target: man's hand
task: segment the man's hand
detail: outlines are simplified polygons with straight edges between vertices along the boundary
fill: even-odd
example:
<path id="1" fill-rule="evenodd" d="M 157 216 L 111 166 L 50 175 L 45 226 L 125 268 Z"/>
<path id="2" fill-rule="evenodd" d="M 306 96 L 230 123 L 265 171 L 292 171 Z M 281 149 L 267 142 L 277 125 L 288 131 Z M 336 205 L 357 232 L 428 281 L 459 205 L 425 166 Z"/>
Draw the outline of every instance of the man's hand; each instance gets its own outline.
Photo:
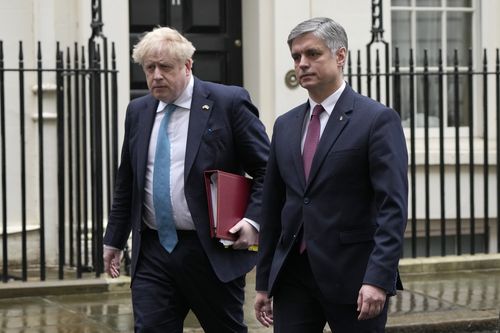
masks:
<path id="1" fill-rule="evenodd" d="M 273 323 L 273 317 L 272 302 L 269 298 L 267 293 L 263 292 L 257 291 L 254 304 L 255 315 L 257 320 L 265 327 L 270 327 Z"/>
<path id="2" fill-rule="evenodd" d="M 106 246 L 104 246 L 103 255 L 104 266 L 105 272 L 113 278 L 116 278 L 120 276 L 120 268 L 121 256 L 122 252 L 121 250 Z"/>
<path id="3" fill-rule="evenodd" d="M 258 231 L 249 223 L 243 219 L 234 226 L 228 231 L 232 234 L 239 234 L 237 239 L 232 246 L 234 249 L 241 250 L 245 250 L 249 248 L 249 247 L 258 243 Z"/>
<path id="4" fill-rule="evenodd" d="M 386 299 L 386 293 L 383 289 L 370 285 L 364 284 L 360 289 L 357 301 L 357 310 L 359 313 L 358 320 L 364 320 L 373 318 L 379 315 L 382 311 L 385 305 Z"/>

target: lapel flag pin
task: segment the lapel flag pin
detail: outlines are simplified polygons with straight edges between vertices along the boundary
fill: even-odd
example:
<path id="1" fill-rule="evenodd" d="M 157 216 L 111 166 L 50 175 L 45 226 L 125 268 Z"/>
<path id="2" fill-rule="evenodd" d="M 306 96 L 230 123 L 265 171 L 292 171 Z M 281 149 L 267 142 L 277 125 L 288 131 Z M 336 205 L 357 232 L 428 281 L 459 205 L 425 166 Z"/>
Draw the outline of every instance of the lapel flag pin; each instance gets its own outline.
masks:
<path id="1" fill-rule="evenodd" d="M 209 106 L 206 104 L 202 106 L 202 109 L 205 110 L 209 110 Z"/>

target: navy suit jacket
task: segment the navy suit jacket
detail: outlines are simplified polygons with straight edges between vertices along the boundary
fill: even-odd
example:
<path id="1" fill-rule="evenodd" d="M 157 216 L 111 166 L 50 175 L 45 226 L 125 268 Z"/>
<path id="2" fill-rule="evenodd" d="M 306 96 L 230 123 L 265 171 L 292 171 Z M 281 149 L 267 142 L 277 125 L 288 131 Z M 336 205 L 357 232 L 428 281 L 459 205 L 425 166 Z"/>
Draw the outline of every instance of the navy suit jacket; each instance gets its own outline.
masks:
<path id="1" fill-rule="evenodd" d="M 397 267 L 402 251 L 403 236 L 407 220 L 407 150 L 399 116 L 395 111 L 353 91 L 347 84 L 326 125 L 313 160 L 308 183 L 304 176 L 301 148 L 303 122 L 309 108 L 309 103 L 302 104 L 278 118 L 275 123 L 264 187 L 259 251 L 260 257 L 257 269 L 257 290 L 267 291 L 272 295 L 276 286 L 285 261 L 297 240 L 302 226 L 310 265 L 316 281 L 322 293 L 331 300 L 338 303 L 355 304 L 362 283 L 371 284 L 385 289 L 388 294 L 394 294 L 399 277 Z"/>
<path id="2" fill-rule="evenodd" d="M 184 171 L 185 189 L 186 200 L 199 238 L 216 274 L 222 282 L 229 281 L 246 273 L 255 265 L 256 255 L 250 251 L 226 249 L 216 240 L 210 237 L 207 197 L 205 191 L 203 174 L 205 170 L 217 169 L 239 174 L 246 173 L 254 178 L 250 201 L 245 216 L 257 222 L 260 220 L 262 187 L 269 150 L 269 141 L 263 125 L 258 118 L 258 111 L 251 101 L 248 92 L 240 87 L 223 85 L 202 81 L 195 77 L 190 113 Z M 159 102 L 151 94 L 131 101 L 127 109 L 120 167 L 117 174 L 113 203 L 105 233 L 104 244 L 123 249 L 132 230 L 132 253 L 131 272 L 133 278 L 141 244 L 142 216 L 145 176 L 150 136 Z"/>

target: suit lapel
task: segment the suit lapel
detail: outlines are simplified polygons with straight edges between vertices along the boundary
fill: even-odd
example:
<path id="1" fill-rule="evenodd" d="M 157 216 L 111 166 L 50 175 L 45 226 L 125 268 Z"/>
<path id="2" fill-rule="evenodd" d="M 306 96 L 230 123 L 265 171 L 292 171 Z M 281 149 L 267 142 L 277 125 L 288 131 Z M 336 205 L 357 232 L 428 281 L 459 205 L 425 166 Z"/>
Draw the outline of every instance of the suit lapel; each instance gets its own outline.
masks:
<path id="1" fill-rule="evenodd" d="M 203 82 L 195 77 L 193 90 L 192 101 L 190 111 L 187 140 L 185 161 L 184 176 L 186 180 L 192 167 L 200 145 L 201 140 L 206 128 L 208 120 L 213 108 L 214 101 L 208 99 L 209 94 L 203 86 Z"/>
<path id="2" fill-rule="evenodd" d="M 298 107 L 298 109 L 294 119 L 294 123 L 291 124 L 290 129 L 290 135 L 288 136 L 290 139 L 290 146 L 292 150 L 293 162 L 297 173 L 301 182 L 302 187 L 305 187 L 305 179 L 303 161 L 302 153 L 301 148 L 304 119 L 308 114 L 309 107 L 309 103 L 307 102 Z"/>
<path id="3" fill-rule="evenodd" d="M 353 99 L 354 95 L 352 90 L 347 84 L 345 89 L 336 104 L 332 112 L 322 135 L 312 162 L 311 169 L 308 181 L 308 184 L 313 181 L 328 153 L 345 127 L 349 122 L 353 106 Z"/>
<path id="4" fill-rule="evenodd" d="M 138 111 L 139 113 L 137 119 L 137 140 L 136 151 L 137 157 L 136 164 L 138 188 L 144 188 L 144 184 L 145 172 L 148 159 L 149 143 L 151 135 L 151 131 L 153 126 L 159 101 L 155 99 L 151 94 L 145 102 L 145 106 Z"/>

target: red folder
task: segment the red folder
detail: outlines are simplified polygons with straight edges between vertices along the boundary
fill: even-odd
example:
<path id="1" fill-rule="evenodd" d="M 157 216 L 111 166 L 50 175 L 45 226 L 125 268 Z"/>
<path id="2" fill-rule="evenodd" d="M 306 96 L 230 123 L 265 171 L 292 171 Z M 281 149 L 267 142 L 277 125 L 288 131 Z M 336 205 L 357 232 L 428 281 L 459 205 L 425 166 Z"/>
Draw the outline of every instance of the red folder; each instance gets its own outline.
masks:
<path id="1" fill-rule="evenodd" d="M 243 218 L 248 204 L 252 180 L 246 177 L 239 175 L 225 172 L 218 170 L 207 170 L 204 174 L 208 204 L 211 236 L 218 239 L 232 241 L 236 240 L 236 236 L 228 232 L 232 227 Z"/>

